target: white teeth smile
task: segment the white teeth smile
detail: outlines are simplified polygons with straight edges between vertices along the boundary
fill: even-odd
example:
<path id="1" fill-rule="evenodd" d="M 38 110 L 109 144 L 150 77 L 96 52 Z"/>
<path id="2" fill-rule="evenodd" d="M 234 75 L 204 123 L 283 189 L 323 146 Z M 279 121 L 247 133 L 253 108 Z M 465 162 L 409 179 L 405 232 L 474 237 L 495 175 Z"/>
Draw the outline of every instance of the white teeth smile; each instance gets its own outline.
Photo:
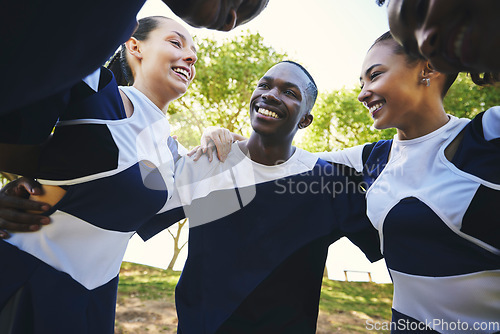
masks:
<path id="1" fill-rule="evenodd" d="M 190 76 L 188 71 L 182 68 L 173 68 L 173 71 L 180 74 L 184 76 L 185 76 L 188 80 Z"/>
<path id="2" fill-rule="evenodd" d="M 383 103 L 378 103 L 369 108 L 370 115 L 371 114 L 373 115 L 374 112 L 383 106 Z"/>
<path id="3" fill-rule="evenodd" d="M 257 112 L 260 114 L 277 119 L 279 119 L 278 115 L 274 112 L 267 110 L 268 109 L 259 108 Z"/>

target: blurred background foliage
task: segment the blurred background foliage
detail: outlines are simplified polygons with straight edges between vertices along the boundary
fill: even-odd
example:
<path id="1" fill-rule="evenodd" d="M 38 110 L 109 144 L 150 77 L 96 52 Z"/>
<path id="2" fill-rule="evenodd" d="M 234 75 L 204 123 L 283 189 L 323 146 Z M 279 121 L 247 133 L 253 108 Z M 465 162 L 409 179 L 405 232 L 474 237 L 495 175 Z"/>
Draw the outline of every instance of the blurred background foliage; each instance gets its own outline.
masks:
<path id="1" fill-rule="evenodd" d="M 282 60 L 295 60 L 265 44 L 260 34 L 247 32 L 241 35 L 219 42 L 207 38 L 197 39 L 200 52 L 196 68 L 196 77 L 186 95 L 170 104 L 169 111 L 172 133 L 178 136 L 179 140 L 186 148 L 197 146 L 204 128 L 213 125 L 224 127 L 231 131 L 249 137 L 251 130 L 248 115 L 250 98 L 258 80 L 272 66 Z M 371 119 L 367 111 L 357 99 L 360 88 L 344 88 L 332 91 L 320 91 L 313 111 L 314 121 L 307 129 L 299 131 L 294 144 L 312 152 L 341 149 L 369 142 L 392 138 L 395 133 L 394 129 L 380 131 L 373 128 Z M 456 116 L 471 118 L 492 106 L 500 105 L 500 87 L 480 87 L 474 84 L 467 75 L 462 73 L 451 88 L 444 102 L 446 112 Z M 0 183 L 4 183 L 15 176 L 0 173 Z"/>
<path id="2" fill-rule="evenodd" d="M 224 127 L 233 132 L 249 137 L 251 130 L 248 115 L 250 97 L 258 80 L 271 66 L 282 60 L 289 59 L 286 54 L 277 52 L 270 46 L 266 46 L 261 35 L 248 32 L 240 36 L 220 42 L 204 39 L 197 40 L 201 54 L 196 66 L 197 70 L 196 78 L 185 96 L 171 104 L 169 110 L 173 133 L 177 135 L 181 143 L 188 148 L 197 145 L 204 128 L 211 125 Z M 311 126 L 299 132 L 294 144 L 312 152 L 341 149 L 369 142 L 392 138 L 395 133 L 395 129 L 377 130 L 372 127 L 372 121 L 367 111 L 357 99 L 359 88 L 343 88 L 339 90 L 319 92 L 318 99 L 313 110 L 314 120 Z M 474 84 L 466 74 L 460 74 L 445 98 L 445 110 L 454 116 L 471 118 L 492 106 L 500 104 L 499 87 L 480 87 Z"/>

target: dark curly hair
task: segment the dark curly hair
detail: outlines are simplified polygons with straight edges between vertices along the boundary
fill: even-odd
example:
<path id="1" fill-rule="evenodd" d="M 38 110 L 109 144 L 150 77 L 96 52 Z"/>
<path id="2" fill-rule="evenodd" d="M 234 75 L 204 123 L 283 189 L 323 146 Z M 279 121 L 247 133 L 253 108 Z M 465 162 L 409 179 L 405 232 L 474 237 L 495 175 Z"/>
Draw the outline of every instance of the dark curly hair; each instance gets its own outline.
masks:
<path id="1" fill-rule="evenodd" d="M 317 98 L 318 93 L 318 89 L 316 84 L 313 78 L 309 72 L 300 64 L 294 61 L 288 60 L 284 60 L 279 63 L 289 63 L 295 65 L 301 69 L 306 75 L 309 79 L 310 81 L 308 85 L 307 86 L 306 91 L 308 95 L 308 108 L 312 110 L 313 107 Z"/>
<path id="2" fill-rule="evenodd" d="M 469 72 L 471 78 L 474 83 L 480 86 L 495 85 L 499 83 L 500 81 L 500 73 L 489 72 L 479 73 L 475 73 Z M 382 6 L 385 2 L 385 0 L 376 0 L 377 5 Z M 388 3 L 391 1 L 389 0 L 386 2 Z"/>
<path id="3" fill-rule="evenodd" d="M 485 73 L 472 73 L 471 71 L 470 75 L 473 82 L 478 85 L 481 86 L 495 85 L 499 83 L 500 81 L 500 73 L 487 72 Z"/>

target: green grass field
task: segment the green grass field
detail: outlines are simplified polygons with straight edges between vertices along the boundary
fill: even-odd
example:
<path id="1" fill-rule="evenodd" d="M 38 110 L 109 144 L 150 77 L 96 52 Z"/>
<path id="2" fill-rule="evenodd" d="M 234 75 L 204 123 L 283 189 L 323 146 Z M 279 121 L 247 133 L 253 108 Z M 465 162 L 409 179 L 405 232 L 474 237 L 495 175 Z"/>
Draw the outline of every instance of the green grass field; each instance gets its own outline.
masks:
<path id="1" fill-rule="evenodd" d="M 388 322 L 391 318 L 392 284 L 379 284 L 368 282 L 347 282 L 324 279 L 320 304 L 320 316 L 318 322 L 318 333 L 385 333 L 381 331 L 371 331 L 366 328 L 366 322 Z M 170 271 L 129 263 L 123 263 L 120 277 L 118 303 L 124 303 L 127 298 L 137 298 L 143 301 L 162 301 L 169 304 L 174 304 L 174 293 L 175 287 L 181 272 Z"/>

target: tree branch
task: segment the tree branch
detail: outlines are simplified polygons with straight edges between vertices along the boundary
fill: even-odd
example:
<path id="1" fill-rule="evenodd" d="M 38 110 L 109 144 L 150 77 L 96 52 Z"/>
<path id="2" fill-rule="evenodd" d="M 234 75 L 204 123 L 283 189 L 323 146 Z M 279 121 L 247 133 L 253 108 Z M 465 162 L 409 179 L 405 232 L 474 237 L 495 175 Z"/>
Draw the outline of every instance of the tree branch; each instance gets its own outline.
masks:
<path id="1" fill-rule="evenodd" d="M 179 248 L 179 253 L 183 248 L 188 242 L 189 241 L 187 241 Z"/>
<path id="2" fill-rule="evenodd" d="M 172 232 L 168 229 L 167 230 L 172 237 L 172 239 L 173 237 L 175 241 L 175 238 Z"/>
<path id="3" fill-rule="evenodd" d="M 190 114 L 191 116 L 195 121 L 195 126 L 197 126 L 201 134 L 202 133 L 203 133 L 205 125 L 203 123 L 197 116 L 195 112 L 187 105 L 185 101 L 181 100 L 180 103 Z"/>

